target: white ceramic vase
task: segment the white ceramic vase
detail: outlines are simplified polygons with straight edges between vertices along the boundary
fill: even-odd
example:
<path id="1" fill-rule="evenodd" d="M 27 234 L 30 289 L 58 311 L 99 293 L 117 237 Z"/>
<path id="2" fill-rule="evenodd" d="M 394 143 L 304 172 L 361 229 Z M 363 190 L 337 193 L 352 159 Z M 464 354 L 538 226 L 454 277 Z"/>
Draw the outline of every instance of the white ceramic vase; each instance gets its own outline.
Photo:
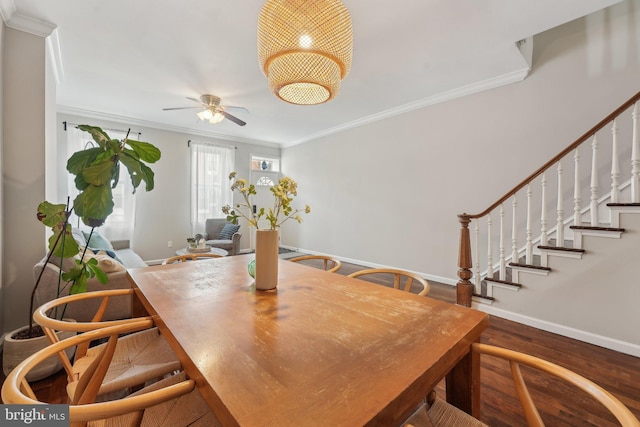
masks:
<path id="1" fill-rule="evenodd" d="M 255 270 L 255 281 L 256 289 L 261 290 L 268 290 L 276 288 L 278 280 L 278 249 L 279 243 L 278 234 L 278 230 L 256 230 L 256 237 Z"/>
<path id="2" fill-rule="evenodd" d="M 21 362 L 29 356 L 51 344 L 49 339 L 44 335 L 39 337 L 26 339 L 15 339 L 11 338 L 16 332 L 28 328 L 24 326 L 9 332 L 5 335 L 3 345 L 3 371 L 6 376 Z M 37 368 L 31 371 L 25 378 L 29 381 L 36 381 L 47 377 L 63 369 L 62 362 L 57 355 L 51 357 L 39 364 Z M 59 331 L 57 334 L 60 340 L 74 336 L 77 332 L 67 331 Z M 65 351 L 68 357 L 72 358 L 75 352 L 75 346 Z M 74 321 L 69 318 L 64 321 Z"/>

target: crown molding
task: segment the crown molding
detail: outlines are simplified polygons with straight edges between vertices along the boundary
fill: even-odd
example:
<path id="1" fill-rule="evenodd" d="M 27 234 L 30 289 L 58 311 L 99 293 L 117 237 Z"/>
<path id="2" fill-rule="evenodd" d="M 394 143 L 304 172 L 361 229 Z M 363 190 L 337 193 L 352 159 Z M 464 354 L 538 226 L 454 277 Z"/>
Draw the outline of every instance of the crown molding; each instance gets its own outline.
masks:
<path id="1" fill-rule="evenodd" d="M 16 12 L 16 8 L 15 4 L 13 0 L 0 0 L 0 15 L 5 24 L 9 23 L 8 22 L 15 13 Z"/>
<path id="2" fill-rule="evenodd" d="M 65 106 L 57 105 L 57 113 L 67 114 L 108 121 L 130 125 L 140 126 L 155 129 L 197 136 L 212 138 L 227 141 L 279 148 L 281 144 L 269 141 L 263 141 L 227 135 L 220 133 L 170 125 L 128 117 Z"/>
<path id="3" fill-rule="evenodd" d="M 15 12 L 15 5 L 12 6 L 4 3 L 9 3 L 13 4 L 13 0 L 2 0 L 0 3 L 0 7 L 3 19 L 8 27 L 42 37 L 49 37 L 57 27 L 55 24 Z"/>
<path id="4" fill-rule="evenodd" d="M 324 131 L 309 135 L 301 139 L 281 144 L 282 148 L 297 145 L 350 129 L 358 127 L 384 119 L 433 105 L 495 88 L 524 80 L 527 76 L 529 72 L 529 68 L 524 68 L 499 76 L 448 91 L 394 108 L 390 109 L 356 120 L 328 129 Z"/>

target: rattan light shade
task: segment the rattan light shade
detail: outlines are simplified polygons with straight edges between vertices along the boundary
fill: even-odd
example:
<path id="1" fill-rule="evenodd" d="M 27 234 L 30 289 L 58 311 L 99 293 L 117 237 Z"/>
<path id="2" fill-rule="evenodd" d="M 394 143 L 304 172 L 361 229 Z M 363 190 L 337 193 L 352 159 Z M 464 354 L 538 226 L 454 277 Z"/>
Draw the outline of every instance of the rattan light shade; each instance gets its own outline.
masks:
<path id="1" fill-rule="evenodd" d="M 351 17 L 345 6 L 338 0 L 268 0 L 262 8 L 258 23 L 258 53 L 260 65 L 268 80 L 269 88 L 275 95 L 287 102 L 306 105 L 323 103 L 332 99 L 339 93 L 341 81 L 350 72 L 353 42 Z"/>

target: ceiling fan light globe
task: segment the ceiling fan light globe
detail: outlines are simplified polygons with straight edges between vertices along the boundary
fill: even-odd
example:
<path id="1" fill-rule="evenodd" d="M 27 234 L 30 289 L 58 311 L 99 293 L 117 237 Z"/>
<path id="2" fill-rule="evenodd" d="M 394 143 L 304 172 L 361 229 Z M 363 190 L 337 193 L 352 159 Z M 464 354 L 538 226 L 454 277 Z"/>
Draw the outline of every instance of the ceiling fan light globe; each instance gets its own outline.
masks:
<path id="1" fill-rule="evenodd" d="M 208 119 L 211 124 L 216 124 L 222 121 L 225 117 L 221 112 L 216 112 L 210 116 L 212 117 Z"/>
<path id="2" fill-rule="evenodd" d="M 208 109 L 205 109 L 205 110 L 198 112 L 197 115 L 201 121 L 209 120 L 213 117 L 213 113 Z"/>

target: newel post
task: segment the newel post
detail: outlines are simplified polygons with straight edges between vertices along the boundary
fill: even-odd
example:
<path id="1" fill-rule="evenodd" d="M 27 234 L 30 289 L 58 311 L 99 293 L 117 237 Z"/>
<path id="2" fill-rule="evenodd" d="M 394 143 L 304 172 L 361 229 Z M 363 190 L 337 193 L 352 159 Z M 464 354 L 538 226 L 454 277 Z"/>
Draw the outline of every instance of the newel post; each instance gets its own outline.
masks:
<path id="1" fill-rule="evenodd" d="M 472 296 L 474 288 L 473 284 L 469 280 L 472 276 L 472 261 L 470 235 L 468 226 L 471 220 L 468 214 L 462 214 L 457 216 L 461 225 L 459 251 L 458 268 L 458 274 L 459 280 L 456 286 L 456 303 L 462 306 L 471 307 Z"/>

